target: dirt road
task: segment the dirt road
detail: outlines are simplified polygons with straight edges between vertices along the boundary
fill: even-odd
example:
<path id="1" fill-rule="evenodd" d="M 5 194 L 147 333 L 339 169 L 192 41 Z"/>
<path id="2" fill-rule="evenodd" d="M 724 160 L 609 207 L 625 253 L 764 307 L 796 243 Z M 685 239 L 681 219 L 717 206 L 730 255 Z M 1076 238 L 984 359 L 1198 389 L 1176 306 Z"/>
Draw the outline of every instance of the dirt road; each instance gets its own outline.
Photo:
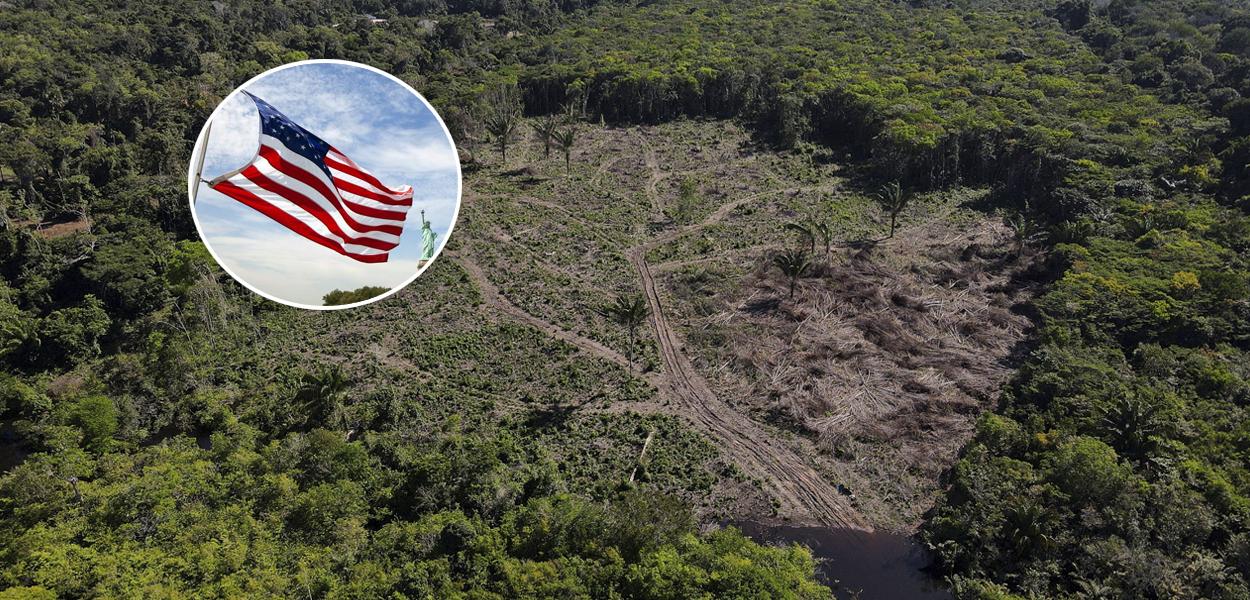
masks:
<path id="1" fill-rule="evenodd" d="M 779 513 L 802 520 L 805 516 L 826 525 L 846 528 L 869 529 L 868 525 L 835 487 L 791 449 L 750 418 L 734 409 L 718 398 L 681 349 L 681 343 L 666 319 L 662 301 L 649 266 L 643 257 L 646 248 L 640 247 L 630 252 L 629 259 L 638 271 L 651 312 L 650 323 L 657 340 L 666 378 L 667 391 L 686 409 L 683 414 L 713 438 L 730 460 L 746 473 L 761 480 L 769 492 L 780 504 Z"/>
<path id="2" fill-rule="evenodd" d="M 775 194 L 816 191 L 829 186 L 821 185 L 762 191 L 729 199 L 697 223 L 668 229 L 625 250 L 626 257 L 637 273 L 650 312 L 649 323 L 657 341 L 661 370 L 643 375 L 675 408 L 673 412 L 703 432 L 719 447 L 725 459 L 738 467 L 749 478 L 758 481 L 774 502 L 778 515 L 794 522 L 867 530 L 872 529 L 868 522 L 815 466 L 819 462 L 813 449 L 811 457 L 795 449 L 804 447 L 801 441 L 789 442 L 719 398 L 683 351 L 683 342 L 668 322 L 664 303 L 646 256 L 650 250 L 728 218 L 735 209 Z M 485 303 L 505 314 L 596 356 L 628 368 L 628 360 L 620 353 L 599 342 L 571 332 L 526 312 L 503 296 L 472 257 L 469 246 L 454 255 L 483 295 Z M 663 171 L 653 149 L 647 147 L 642 163 L 647 173 L 643 191 L 650 203 L 649 211 L 654 221 L 663 221 L 664 203 L 657 184 L 672 174 Z M 562 206 L 537 198 L 512 198 L 567 217 L 578 218 Z M 601 165 L 596 174 L 602 173 L 606 165 Z"/>

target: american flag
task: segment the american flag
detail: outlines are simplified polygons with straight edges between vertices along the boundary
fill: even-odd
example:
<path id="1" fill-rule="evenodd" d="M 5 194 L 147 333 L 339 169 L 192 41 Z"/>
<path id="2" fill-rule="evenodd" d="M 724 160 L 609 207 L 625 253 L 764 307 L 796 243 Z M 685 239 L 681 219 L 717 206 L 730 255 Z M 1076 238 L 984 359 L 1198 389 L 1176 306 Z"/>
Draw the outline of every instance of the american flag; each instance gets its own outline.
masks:
<path id="1" fill-rule="evenodd" d="M 355 260 L 367 263 L 386 263 L 390 251 L 398 245 L 406 214 L 412 203 L 413 191 L 410 186 L 391 188 L 325 141 L 297 124 L 259 97 L 243 92 L 256 104 L 260 118 L 259 150 L 254 159 L 243 168 L 216 178 L 208 184 L 211 188 L 264 214 L 301 236 Z"/>

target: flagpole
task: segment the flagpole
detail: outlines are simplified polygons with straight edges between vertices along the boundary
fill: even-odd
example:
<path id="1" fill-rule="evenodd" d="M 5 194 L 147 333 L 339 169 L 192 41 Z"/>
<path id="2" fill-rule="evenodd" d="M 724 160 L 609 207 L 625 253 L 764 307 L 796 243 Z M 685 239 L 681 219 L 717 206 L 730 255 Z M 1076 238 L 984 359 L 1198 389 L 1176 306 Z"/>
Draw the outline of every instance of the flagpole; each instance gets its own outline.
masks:
<path id="1" fill-rule="evenodd" d="M 196 159 L 196 167 L 195 171 L 191 197 L 193 206 L 197 199 L 199 187 L 202 182 L 202 174 L 206 150 L 209 137 L 211 133 L 212 122 L 210 118 L 205 127 L 204 133 L 196 148 L 198 155 Z"/>

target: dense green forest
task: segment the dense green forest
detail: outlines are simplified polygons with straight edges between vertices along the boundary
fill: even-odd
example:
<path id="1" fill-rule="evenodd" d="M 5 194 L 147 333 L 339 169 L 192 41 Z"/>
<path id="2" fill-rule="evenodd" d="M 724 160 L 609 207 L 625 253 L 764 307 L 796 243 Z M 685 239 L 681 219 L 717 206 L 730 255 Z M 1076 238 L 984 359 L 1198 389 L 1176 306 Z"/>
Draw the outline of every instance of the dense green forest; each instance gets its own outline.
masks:
<path id="1" fill-rule="evenodd" d="M 288 2 L 149 3 L 21 1 L 0 7 L 0 407 L 10 451 L 26 455 L 0 481 L 0 597 L 164 596 L 505 597 L 827 597 L 804 550 L 760 547 L 729 529 L 701 535 L 687 504 L 708 475 L 691 457 L 658 457 L 638 486 L 597 480 L 598 457 L 567 468 L 545 453 L 541 422 L 493 422 L 472 409 L 521 377 L 489 359 L 496 347 L 545 365 L 555 349 L 507 327 L 433 339 L 441 348 L 498 370 L 499 382 L 462 374 L 420 390 L 367 384 L 265 339 L 305 329 L 294 312 L 252 296 L 221 273 L 195 238 L 182 177 L 193 139 L 212 108 L 234 87 L 268 67 L 303 58 L 340 58 L 369 63 L 411 82 L 440 109 L 469 160 L 493 138 L 484 118 L 499 86 L 518 90 L 528 117 L 575 108 L 591 122 L 642 123 L 685 118 L 738 118 L 765 147 L 847 162 L 867 181 L 897 181 L 915 191 L 964 184 L 990 185 L 993 208 L 1010 213 L 1020 242 L 1044 246 L 1050 258 L 1029 276 L 1049 286 L 1032 308 L 1038 326 L 1031 348 L 950 476 L 948 495 L 923 526 L 939 568 L 962 597 L 1250 598 L 1250 195 L 1250 7 L 1239 1 L 956 0 L 952 2 L 668 0 L 641 3 L 300 1 Z M 550 366 L 554 414 L 562 393 L 626 375 L 572 362 Z M 440 261 L 417 285 L 472 301 L 474 292 L 454 266 Z M 442 366 L 431 352 L 406 358 L 432 372 Z M 610 425 L 580 421 L 578 435 L 605 435 Z M 637 423 L 682 437 L 671 422 Z M 628 383 L 613 398 L 648 393 Z"/>

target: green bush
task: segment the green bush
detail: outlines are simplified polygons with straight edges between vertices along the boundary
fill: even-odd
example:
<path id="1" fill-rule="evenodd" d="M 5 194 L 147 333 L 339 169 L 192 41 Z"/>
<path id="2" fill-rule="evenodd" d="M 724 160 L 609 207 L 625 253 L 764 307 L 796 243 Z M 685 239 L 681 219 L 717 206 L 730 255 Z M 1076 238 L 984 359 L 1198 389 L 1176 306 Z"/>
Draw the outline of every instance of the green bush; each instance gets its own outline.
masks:
<path id="1" fill-rule="evenodd" d="M 112 400 L 104 396 L 86 396 L 69 405 L 66 410 L 65 421 L 81 430 L 84 448 L 100 452 L 108 450 L 112 443 L 114 434 L 118 431 L 118 409 Z"/>
<path id="2" fill-rule="evenodd" d="M 90 295 L 86 295 L 78 305 L 53 311 L 39 323 L 39 337 L 42 341 L 41 352 L 47 361 L 52 364 L 75 363 L 88 360 L 99 355 L 101 351 L 100 340 L 108 332 L 112 322 L 103 302 Z"/>

